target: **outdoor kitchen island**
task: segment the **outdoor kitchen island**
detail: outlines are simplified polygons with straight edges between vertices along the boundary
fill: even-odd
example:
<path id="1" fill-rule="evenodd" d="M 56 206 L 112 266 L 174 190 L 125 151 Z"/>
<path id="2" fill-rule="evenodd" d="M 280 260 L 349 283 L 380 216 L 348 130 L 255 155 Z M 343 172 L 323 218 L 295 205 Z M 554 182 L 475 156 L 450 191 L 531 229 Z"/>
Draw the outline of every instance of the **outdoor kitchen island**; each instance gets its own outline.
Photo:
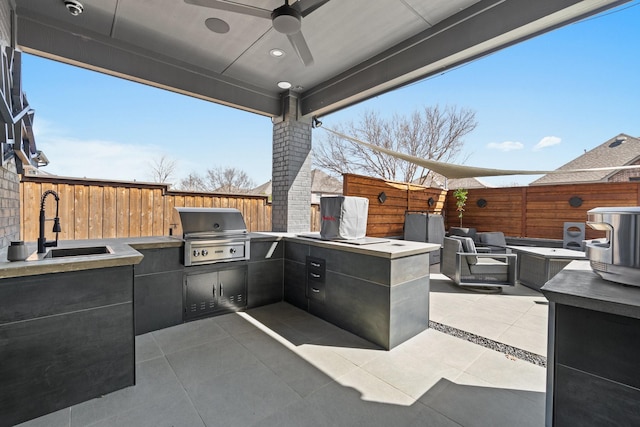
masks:
<path id="1" fill-rule="evenodd" d="M 546 422 L 546 426 L 593 426 L 612 425 L 623 426 L 640 425 L 640 364 L 636 356 L 640 350 L 640 287 L 624 285 L 604 280 L 592 270 L 588 261 L 573 261 L 540 289 L 550 303 L 549 311 Z"/>
<path id="2" fill-rule="evenodd" d="M 428 328 L 429 316 L 429 253 L 440 249 L 440 245 L 392 239 L 378 239 L 376 243 L 362 244 L 323 240 L 287 234 L 284 238 L 284 301 L 292 304 L 386 349 L 391 349 Z M 252 232 L 252 241 L 259 239 Z M 265 237 L 272 236 L 277 233 L 266 233 Z"/>

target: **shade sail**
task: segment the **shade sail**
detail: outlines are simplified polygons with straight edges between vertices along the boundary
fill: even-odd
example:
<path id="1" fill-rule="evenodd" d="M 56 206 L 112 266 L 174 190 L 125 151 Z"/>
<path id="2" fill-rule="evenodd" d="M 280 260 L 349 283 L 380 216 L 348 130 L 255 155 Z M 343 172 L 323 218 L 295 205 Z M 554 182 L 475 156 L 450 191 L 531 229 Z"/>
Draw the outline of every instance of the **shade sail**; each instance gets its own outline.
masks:
<path id="1" fill-rule="evenodd" d="M 497 176 L 522 175 L 537 175 L 599 171 L 633 169 L 639 169 L 640 165 L 619 166 L 598 168 L 576 169 L 538 170 L 518 170 L 486 168 L 454 164 L 426 159 L 421 158 L 407 154 L 398 152 L 362 141 L 331 129 L 322 127 L 326 131 L 332 133 L 340 138 L 345 139 L 364 146 L 372 150 L 383 153 L 419 165 L 435 172 L 449 179 L 471 178 Z"/>

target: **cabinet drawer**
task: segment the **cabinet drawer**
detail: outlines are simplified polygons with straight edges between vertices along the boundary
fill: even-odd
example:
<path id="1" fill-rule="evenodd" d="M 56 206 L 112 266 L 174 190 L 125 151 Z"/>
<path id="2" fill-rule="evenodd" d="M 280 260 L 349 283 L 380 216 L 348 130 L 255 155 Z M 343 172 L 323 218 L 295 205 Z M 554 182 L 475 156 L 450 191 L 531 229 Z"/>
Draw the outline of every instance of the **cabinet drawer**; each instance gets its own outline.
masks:
<path id="1" fill-rule="evenodd" d="M 325 285 L 326 263 L 324 259 L 307 256 L 306 259 L 306 298 L 324 303 L 325 297 Z"/>
<path id="2" fill-rule="evenodd" d="M 307 298 L 318 301 L 324 302 L 325 298 L 325 283 L 316 281 L 309 280 L 307 284 L 306 292 Z"/>
<path id="3" fill-rule="evenodd" d="M 324 280 L 326 268 L 326 262 L 324 259 L 307 256 L 306 261 L 307 277 L 312 280 Z"/>

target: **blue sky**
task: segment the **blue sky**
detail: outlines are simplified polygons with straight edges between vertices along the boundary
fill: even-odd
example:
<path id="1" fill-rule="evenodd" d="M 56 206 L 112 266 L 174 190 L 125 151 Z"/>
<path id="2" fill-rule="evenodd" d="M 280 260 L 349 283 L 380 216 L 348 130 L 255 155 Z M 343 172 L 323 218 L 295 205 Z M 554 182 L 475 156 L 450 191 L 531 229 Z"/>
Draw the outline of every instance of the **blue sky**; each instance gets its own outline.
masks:
<path id="1" fill-rule="evenodd" d="M 408 113 L 427 105 L 449 105 L 471 109 L 476 112 L 478 127 L 466 137 L 463 157 L 466 165 L 510 169 L 554 169 L 620 133 L 640 136 L 640 15 L 640 1 L 636 0 L 618 8 L 508 48 L 440 75 L 369 100 L 322 118 L 325 127 L 357 119 L 366 110 L 374 110 L 385 116 Z M 28 55 L 23 56 L 23 88 L 35 113 L 36 142 L 52 163 L 43 170 L 59 175 L 110 179 L 148 181 L 151 161 L 164 155 L 177 161 L 175 182 L 192 172 L 204 173 L 208 168 L 229 166 L 244 170 L 258 185 L 271 179 L 271 148 L 272 126 L 270 118 L 203 101 Z M 538 176 L 482 178 L 491 185 L 526 185 Z M 325 138 L 325 131 L 316 128 L 313 135 L 314 143 Z"/>

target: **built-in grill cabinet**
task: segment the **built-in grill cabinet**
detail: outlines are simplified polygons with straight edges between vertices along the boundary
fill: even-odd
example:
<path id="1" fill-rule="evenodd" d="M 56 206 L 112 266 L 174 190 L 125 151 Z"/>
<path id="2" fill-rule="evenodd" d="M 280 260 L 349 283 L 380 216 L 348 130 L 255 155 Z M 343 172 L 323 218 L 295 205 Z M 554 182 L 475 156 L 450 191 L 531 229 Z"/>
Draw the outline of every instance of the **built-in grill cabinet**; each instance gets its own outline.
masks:
<path id="1" fill-rule="evenodd" d="M 191 267 L 184 277 L 184 320 L 189 320 L 223 312 L 231 312 L 240 310 L 245 308 L 247 304 L 247 264 L 243 262 L 235 262 L 231 268 L 227 266 L 215 268 L 210 265 L 206 267 Z"/>
<path id="2" fill-rule="evenodd" d="M 320 302 L 324 302 L 326 297 L 325 286 L 326 278 L 325 280 L 326 272 L 326 262 L 324 259 L 308 256 L 306 258 L 306 274 L 307 278 L 306 293 L 307 298 Z"/>
<path id="3" fill-rule="evenodd" d="M 237 311 L 247 307 L 247 285 L 250 239 L 241 211 L 231 208 L 207 208 L 177 207 L 176 211 L 179 215 L 183 233 L 184 244 L 183 261 L 184 265 L 183 294 L 184 321 L 225 312 Z"/>

